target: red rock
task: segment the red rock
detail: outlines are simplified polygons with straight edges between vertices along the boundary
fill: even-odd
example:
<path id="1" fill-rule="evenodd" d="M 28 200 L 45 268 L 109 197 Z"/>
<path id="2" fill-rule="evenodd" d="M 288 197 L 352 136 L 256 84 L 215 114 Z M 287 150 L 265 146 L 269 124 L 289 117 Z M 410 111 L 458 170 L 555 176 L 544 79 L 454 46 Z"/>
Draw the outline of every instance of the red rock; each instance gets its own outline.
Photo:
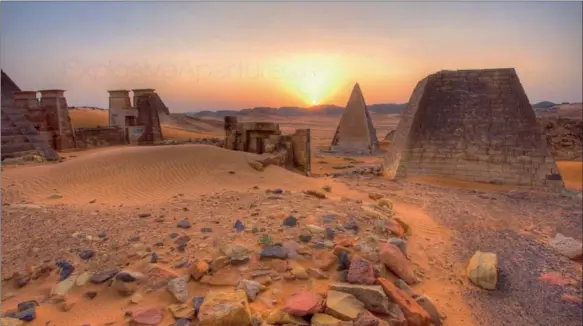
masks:
<path id="1" fill-rule="evenodd" d="M 354 284 L 373 285 L 376 279 L 375 280 L 373 265 L 368 261 L 358 256 L 356 256 L 351 259 L 350 266 L 347 276 L 347 282 Z"/>
<path id="2" fill-rule="evenodd" d="M 417 278 L 414 271 L 414 267 L 412 263 L 406 258 L 398 247 L 392 244 L 388 243 L 381 243 L 379 250 L 379 260 L 390 270 L 402 279 L 409 284 L 413 284 L 417 283 Z"/>
<path id="3" fill-rule="evenodd" d="M 560 297 L 564 300 L 568 302 L 576 304 L 580 304 L 583 303 L 582 299 L 579 297 L 572 295 L 568 294 L 564 294 Z"/>
<path id="4" fill-rule="evenodd" d="M 350 247 L 354 246 L 354 239 L 350 237 L 335 236 L 334 242 L 337 246 L 344 247 Z"/>
<path id="5" fill-rule="evenodd" d="M 553 284 L 563 286 L 567 285 L 571 283 L 571 281 L 562 275 L 558 273 L 554 272 L 550 272 L 552 273 L 547 273 L 540 276 L 539 280 L 543 282 L 548 282 L 546 283 Z"/>
<path id="6" fill-rule="evenodd" d="M 387 231 L 396 236 L 400 238 L 401 238 L 405 235 L 405 231 L 402 225 L 396 221 L 392 219 L 390 219 L 386 221 L 386 225 Z"/>
<path id="7" fill-rule="evenodd" d="M 319 312 L 323 311 L 323 300 L 322 296 L 310 291 L 303 291 L 293 294 L 287 298 L 283 308 L 281 310 L 291 315 L 300 317 L 313 314 Z"/>
<path id="8" fill-rule="evenodd" d="M 189 271 L 190 274 L 195 281 L 199 281 L 202 277 L 208 273 L 209 269 L 209 264 L 204 261 L 196 261 L 191 267 Z"/>
<path id="9" fill-rule="evenodd" d="M 431 317 L 418 303 L 414 298 L 401 289 L 396 286 L 390 281 L 384 278 L 378 278 L 377 280 L 390 300 L 398 305 L 403 312 L 408 326 L 428 326 L 431 322 Z"/>
<path id="10" fill-rule="evenodd" d="M 144 310 L 133 314 L 133 317 L 130 325 L 135 326 L 147 326 L 156 325 L 160 324 L 163 318 L 162 310 L 154 308 Z"/>
<path id="11" fill-rule="evenodd" d="M 391 326 L 388 322 L 381 320 L 375 316 L 367 310 L 361 312 L 353 322 L 354 325 L 363 326 Z"/>

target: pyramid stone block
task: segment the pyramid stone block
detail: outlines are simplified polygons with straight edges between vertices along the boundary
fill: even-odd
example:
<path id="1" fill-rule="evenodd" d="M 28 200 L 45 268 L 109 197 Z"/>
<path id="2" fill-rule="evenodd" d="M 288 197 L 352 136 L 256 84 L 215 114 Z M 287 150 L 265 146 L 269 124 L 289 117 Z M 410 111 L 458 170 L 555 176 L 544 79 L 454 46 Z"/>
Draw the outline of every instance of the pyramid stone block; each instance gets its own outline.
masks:
<path id="1" fill-rule="evenodd" d="M 515 70 L 509 69 L 500 69 L 441 71 L 428 76 L 419 82 L 413 92 L 395 132 L 392 145 L 385 157 L 383 168 L 385 176 L 391 179 L 412 175 L 422 175 L 452 178 L 471 181 L 524 186 L 557 190 L 562 188 L 563 184 L 554 159 L 549 152 L 543 134 L 537 126 L 536 117 Z"/>
<path id="2" fill-rule="evenodd" d="M 333 150 L 341 152 L 371 154 L 377 152 L 379 148 L 378 141 L 374 127 L 361 90 L 359 84 L 356 82 L 343 114 L 341 118 L 332 141 L 331 146 Z"/>

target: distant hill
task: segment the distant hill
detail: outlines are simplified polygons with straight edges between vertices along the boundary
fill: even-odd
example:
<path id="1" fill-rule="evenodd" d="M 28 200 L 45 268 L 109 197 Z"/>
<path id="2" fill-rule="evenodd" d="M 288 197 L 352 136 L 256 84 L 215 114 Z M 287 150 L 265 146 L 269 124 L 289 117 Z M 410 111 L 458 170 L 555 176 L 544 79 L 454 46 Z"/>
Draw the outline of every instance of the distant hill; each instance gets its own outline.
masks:
<path id="1" fill-rule="evenodd" d="M 533 109 L 544 109 L 552 107 L 556 105 L 558 105 L 554 103 L 549 101 L 544 101 L 540 102 L 537 103 L 533 104 L 532 105 Z"/>
<path id="2" fill-rule="evenodd" d="M 319 105 L 305 108 L 303 107 L 282 107 L 278 108 L 268 107 L 258 107 L 240 110 L 230 110 L 208 111 L 193 112 L 189 113 L 191 116 L 200 117 L 223 117 L 228 115 L 239 116 L 260 116 L 265 115 L 288 116 L 324 115 L 334 116 L 337 115 L 341 115 L 344 111 L 344 107 L 332 105 Z M 406 105 L 406 104 L 377 104 L 369 105 L 368 108 L 370 112 L 380 114 L 398 114 L 402 112 Z"/>

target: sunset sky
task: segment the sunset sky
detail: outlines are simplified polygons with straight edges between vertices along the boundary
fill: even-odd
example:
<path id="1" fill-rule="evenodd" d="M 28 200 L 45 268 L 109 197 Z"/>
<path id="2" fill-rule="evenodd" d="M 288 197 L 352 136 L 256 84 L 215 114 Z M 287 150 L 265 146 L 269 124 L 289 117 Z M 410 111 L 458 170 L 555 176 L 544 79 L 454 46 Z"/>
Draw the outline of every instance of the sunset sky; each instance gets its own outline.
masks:
<path id="1" fill-rule="evenodd" d="M 557 102 L 582 100 L 582 2 L 435 2 L 334 2 L 309 3 L 305 2 L 157 2 L 1 2 L 0 65 L 24 91 L 53 88 L 65 89 L 69 105 L 108 107 L 108 89 L 155 88 L 173 112 L 224 109 L 238 109 L 257 106 L 308 106 L 313 103 L 345 105 L 352 85 L 358 81 L 368 104 L 406 102 L 417 81 L 428 74 L 444 69 L 515 67 L 531 101 L 549 100 Z"/>

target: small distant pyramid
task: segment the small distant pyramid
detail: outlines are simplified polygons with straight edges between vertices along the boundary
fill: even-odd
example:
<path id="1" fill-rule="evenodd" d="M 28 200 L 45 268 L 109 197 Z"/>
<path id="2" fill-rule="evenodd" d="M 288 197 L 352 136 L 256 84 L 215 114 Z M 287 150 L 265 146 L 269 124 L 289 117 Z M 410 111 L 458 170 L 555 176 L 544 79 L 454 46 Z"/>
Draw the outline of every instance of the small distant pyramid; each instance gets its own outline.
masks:
<path id="1" fill-rule="evenodd" d="M 374 127 L 361 90 L 357 82 L 354 87 L 338 126 L 331 144 L 331 149 L 342 152 L 370 154 L 377 152 L 379 148 L 376 132 Z"/>

